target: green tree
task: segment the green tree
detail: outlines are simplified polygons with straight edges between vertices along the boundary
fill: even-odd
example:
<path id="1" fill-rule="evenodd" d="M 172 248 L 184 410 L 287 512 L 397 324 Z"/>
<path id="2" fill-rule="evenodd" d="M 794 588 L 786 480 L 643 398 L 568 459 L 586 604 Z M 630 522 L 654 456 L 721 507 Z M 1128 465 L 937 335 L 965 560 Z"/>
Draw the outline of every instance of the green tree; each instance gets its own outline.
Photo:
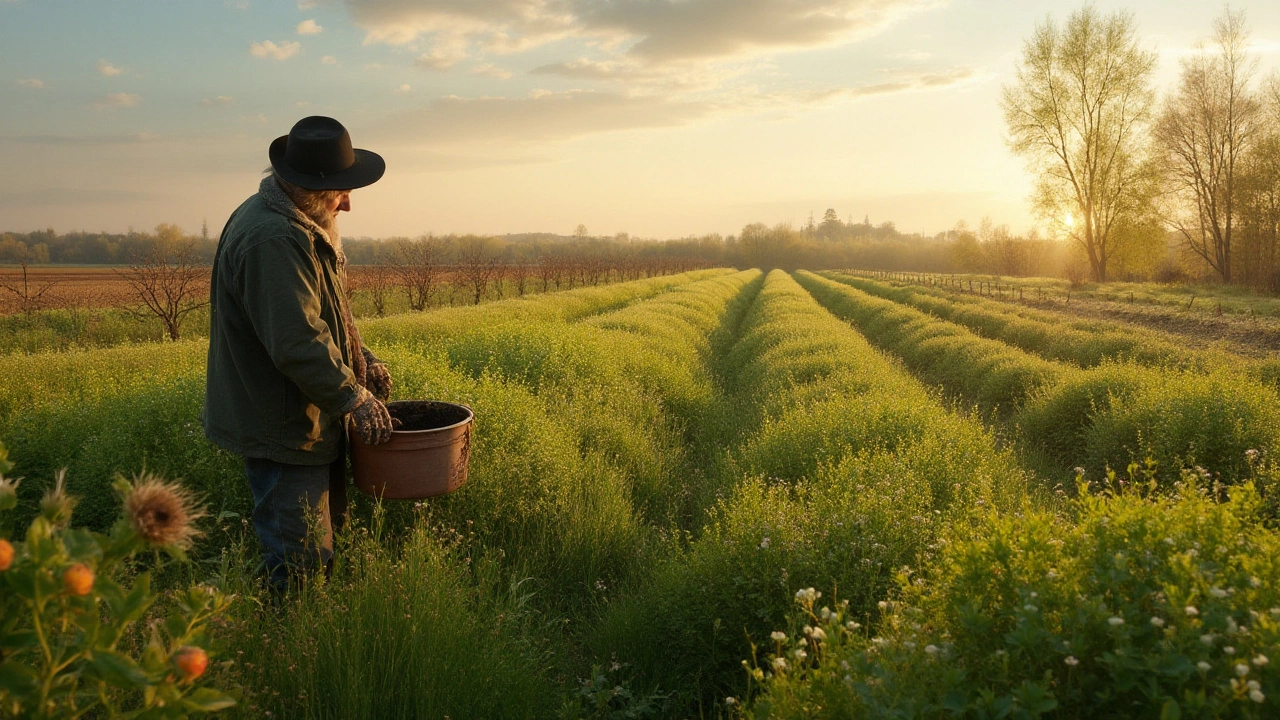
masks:
<path id="1" fill-rule="evenodd" d="M 1087 257 L 1095 280 L 1105 281 L 1109 259 L 1116 254 L 1122 237 L 1112 231 L 1127 217 L 1142 213 L 1152 196 L 1150 164 L 1145 161 L 1146 133 L 1154 97 L 1150 84 L 1157 54 L 1139 47 L 1134 20 L 1127 12 L 1103 17 L 1090 5 L 1074 12 L 1060 29 L 1051 19 L 1038 26 L 1024 46 L 1014 83 L 1003 88 L 1002 105 L 1012 151 L 1026 158 L 1036 178 L 1035 207 L 1040 214 L 1065 232 Z"/>

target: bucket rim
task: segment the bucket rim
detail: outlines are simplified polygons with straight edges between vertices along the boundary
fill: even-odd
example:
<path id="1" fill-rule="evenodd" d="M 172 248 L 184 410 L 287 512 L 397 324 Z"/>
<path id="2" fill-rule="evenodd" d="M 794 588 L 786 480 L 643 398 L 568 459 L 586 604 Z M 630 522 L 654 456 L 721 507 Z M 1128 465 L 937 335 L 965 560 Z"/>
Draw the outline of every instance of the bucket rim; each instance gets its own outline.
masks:
<path id="1" fill-rule="evenodd" d="M 392 405 L 405 405 L 413 403 L 431 403 L 439 405 L 445 405 L 465 410 L 467 414 L 465 418 L 455 423 L 445 426 L 415 430 L 403 430 L 393 429 L 391 434 L 412 435 L 431 433 L 435 433 L 447 430 L 455 429 L 470 423 L 474 421 L 474 412 L 472 408 L 465 404 L 434 400 L 397 400 L 386 404 L 389 410 Z"/>

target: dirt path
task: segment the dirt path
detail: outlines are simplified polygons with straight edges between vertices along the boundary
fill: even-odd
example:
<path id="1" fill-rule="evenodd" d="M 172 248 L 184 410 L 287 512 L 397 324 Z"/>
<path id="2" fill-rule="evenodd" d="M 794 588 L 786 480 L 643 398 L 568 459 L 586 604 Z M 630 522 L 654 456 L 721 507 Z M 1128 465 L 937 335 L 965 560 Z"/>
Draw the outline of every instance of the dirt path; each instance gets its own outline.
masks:
<path id="1" fill-rule="evenodd" d="M 1035 301 L 1027 300 L 1023 304 L 1039 309 L 1082 318 L 1111 321 L 1161 333 L 1171 341 L 1198 349 L 1225 345 L 1227 349 L 1241 354 L 1259 357 L 1270 356 L 1280 352 L 1280 318 L 1265 317 L 1221 316 L 1157 306 L 1141 306 L 1118 302 L 1090 299 L 1073 298 L 1068 304 L 1057 300 Z"/>

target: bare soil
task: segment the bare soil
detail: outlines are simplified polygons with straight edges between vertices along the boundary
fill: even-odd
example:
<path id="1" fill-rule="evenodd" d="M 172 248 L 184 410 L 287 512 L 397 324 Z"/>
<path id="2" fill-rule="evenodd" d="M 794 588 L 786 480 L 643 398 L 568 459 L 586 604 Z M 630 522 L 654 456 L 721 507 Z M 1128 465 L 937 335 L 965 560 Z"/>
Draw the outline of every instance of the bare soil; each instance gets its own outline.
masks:
<path id="1" fill-rule="evenodd" d="M 1233 315 L 1215 315 L 1201 311 L 1190 311 L 1164 306 L 1145 306 L 1119 302 L 1082 298 L 1072 298 L 1067 304 L 1057 299 L 1038 301 L 1028 299 L 1024 304 L 1040 309 L 1083 318 L 1111 321 L 1161 333 L 1169 340 L 1193 348 L 1221 347 L 1245 355 L 1264 357 L 1280 352 L 1280 318 Z"/>
<path id="2" fill-rule="evenodd" d="M 387 409 L 393 420 L 399 422 L 395 429 L 401 431 L 416 431 L 437 429 L 450 426 L 466 420 L 469 416 L 468 411 L 460 406 L 436 401 L 398 401 L 387 404 Z"/>

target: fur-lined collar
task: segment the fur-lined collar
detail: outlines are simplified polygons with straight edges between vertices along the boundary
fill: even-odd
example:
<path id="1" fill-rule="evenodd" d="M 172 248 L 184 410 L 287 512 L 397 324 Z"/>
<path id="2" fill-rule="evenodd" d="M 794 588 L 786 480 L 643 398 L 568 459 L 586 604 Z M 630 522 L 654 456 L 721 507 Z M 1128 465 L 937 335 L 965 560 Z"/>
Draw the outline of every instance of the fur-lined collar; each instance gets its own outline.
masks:
<path id="1" fill-rule="evenodd" d="M 272 175 L 262 178 L 259 189 L 259 193 L 263 198 L 269 208 L 297 222 L 313 234 L 324 239 L 337 256 L 339 267 L 345 265 L 345 257 L 340 236 L 336 233 L 332 235 L 299 209 L 292 200 L 277 183 Z"/>

